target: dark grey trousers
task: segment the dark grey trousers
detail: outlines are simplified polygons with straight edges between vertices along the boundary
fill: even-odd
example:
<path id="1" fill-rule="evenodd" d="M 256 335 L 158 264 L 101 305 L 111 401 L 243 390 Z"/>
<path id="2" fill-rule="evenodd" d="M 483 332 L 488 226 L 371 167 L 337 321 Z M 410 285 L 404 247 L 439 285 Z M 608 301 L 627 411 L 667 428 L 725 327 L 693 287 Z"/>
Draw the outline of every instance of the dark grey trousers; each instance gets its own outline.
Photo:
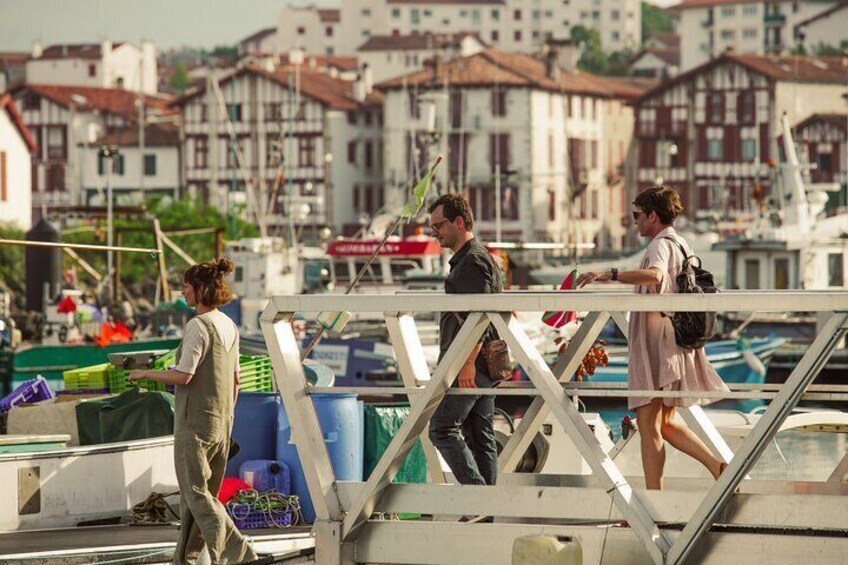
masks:
<path id="1" fill-rule="evenodd" d="M 497 448 L 493 427 L 495 396 L 449 395 L 444 398 L 431 419 L 429 427 L 429 438 L 442 455 L 460 484 L 495 485 L 497 476 Z"/>

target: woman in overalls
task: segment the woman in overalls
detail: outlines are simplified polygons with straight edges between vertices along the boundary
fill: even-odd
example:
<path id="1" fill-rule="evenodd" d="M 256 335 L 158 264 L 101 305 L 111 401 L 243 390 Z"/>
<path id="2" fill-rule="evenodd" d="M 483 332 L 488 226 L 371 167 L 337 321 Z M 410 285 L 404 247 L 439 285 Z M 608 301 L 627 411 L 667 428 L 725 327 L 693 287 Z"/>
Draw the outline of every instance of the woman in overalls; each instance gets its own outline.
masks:
<path id="1" fill-rule="evenodd" d="M 188 306 L 196 306 L 198 315 L 186 324 L 183 340 L 177 352 L 178 364 L 172 369 L 164 371 L 134 370 L 129 376 L 129 380 L 149 379 L 175 386 L 175 416 L 174 449 L 176 473 L 181 494 L 180 508 L 181 524 L 179 537 L 174 556 L 174 564 L 195 564 L 205 544 L 212 562 L 217 565 L 228 565 L 261 561 L 234 525 L 217 496 L 225 472 L 233 420 L 238 381 L 239 337 L 236 324 L 217 308 L 233 300 L 224 276 L 233 271 L 233 263 L 225 258 L 190 266 L 185 272 L 183 294 Z"/>

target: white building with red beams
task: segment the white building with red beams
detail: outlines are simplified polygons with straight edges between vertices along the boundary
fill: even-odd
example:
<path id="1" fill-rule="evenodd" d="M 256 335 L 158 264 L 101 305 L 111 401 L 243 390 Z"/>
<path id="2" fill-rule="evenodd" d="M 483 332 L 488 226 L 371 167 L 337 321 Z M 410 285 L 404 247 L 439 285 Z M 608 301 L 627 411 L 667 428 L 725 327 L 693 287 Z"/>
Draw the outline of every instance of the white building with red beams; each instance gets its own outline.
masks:
<path id="1" fill-rule="evenodd" d="M 138 127 L 139 103 L 143 100 L 147 116 L 166 112 L 169 100 L 163 97 L 141 96 L 127 90 L 38 84 L 25 84 L 12 90 L 11 94 L 20 110 L 22 118 L 37 144 L 31 166 L 34 220 L 40 218 L 45 211 L 55 206 L 74 206 L 84 204 L 82 150 L 96 141 L 99 136 Z"/>
<path id="2" fill-rule="evenodd" d="M 455 190 L 467 194 L 477 219 L 476 233 L 488 241 L 498 238 L 498 198 L 500 198 L 500 238 L 505 241 L 538 241 L 595 243 L 602 248 L 620 248 L 624 230 L 621 222 L 624 190 L 617 165 L 624 161 L 630 141 L 611 142 L 610 128 L 627 133 L 633 118 L 613 80 L 561 70 L 554 57 L 543 60 L 524 55 L 488 49 L 478 54 L 445 62 L 438 60 L 423 70 L 377 85 L 385 94 L 384 110 L 386 126 L 384 130 L 386 200 L 399 208 L 408 197 L 404 190 L 437 154 L 444 155 L 446 161 L 437 175 L 437 190 Z M 496 180 L 500 169 L 500 191 Z"/>
<path id="3" fill-rule="evenodd" d="M 842 58 L 778 57 L 727 53 L 645 93 L 635 101 L 638 175 L 637 179 L 640 190 L 655 183 L 660 178 L 679 189 L 690 217 L 701 211 L 733 217 L 749 214 L 756 204 L 752 196 L 757 185 L 769 191 L 770 183 L 766 162 L 776 160 L 780 118 L 785 112 L 792 123 L 797 123 L 817 113 L 844 112 L 846 66 Z"/>
<path id="4" fill-rule="evenodd" d="M 838 193 L 831 192 L 826 207 L 829 210 L 841 209 L 845 211 L 848 206 L 848 114 L 841 112 L 839 113 L 818 113 L 811 115 L 794 125 L 793 132 L 799 154 L 799 159 L 813 166 L 809 171 L 810 180 L 815 183 L 838 183 L 842 186 Z"/>
<path id="5" fill-rule="evenodd" d="M 527 52 L 537 51 L 550 39 L 568 39 L 572 28 L 579 25 L 598 30 L 604 50 L 613 51 L 639 47 L 641 36 L 641 13 L 639 0 L 457 0 L 359 0 L 342 2 L 340 9 L 324 9 L 311 4 L 291 4 L 282 10 L 278 24 L 279 44 L 282 51 L 300 48 L 309 52 L 335 54 L 353 54 L 357 47 L 374 35 L 405 35 L 433 33 L 477 32 L 485 42 L 504 50 Z"/>
<path id="6" fill-rule="evenodd" d="M 287 235 L 290 216 L 297 230 L 306 235 L 326 226 L 341 234 L 350 224 L 359 228 L 359 214 L 375 214 L 382 204 L 381 171 L 382 96 L 371 88 L 365 77 L 360 82 L 348 81 L 318 72 L 283 67 L 270 71 L 254 66 L 248 66 L 208 82 L 206 86 L 182 97 L 177 103 L 183 117 L 183 148 L 186 184 L 189 195 L 198 196 L 227 213 L 235 206 L 244 207 L 251 221 L 258 217 L 266 219 L 270 235 Z M 233 150 L 234 140 L 238 144 L 243 160 L 239 163 Z M 227 121 L 232 123 L 235 140 L 230 131 Z"/>
<path id="7" fill-rule="evenodd" d="M 838 4 L 841 0 L 806 1 L 796 0 L 683 0 L 670 9 L 678 14 L 679 21 L 677 31 L 683 39 L 681 53 L 681 70 L 687 71 L 729 50 L 742 54 L 788 54 L 796 44 L 795 27 Z M 848 25 L 843 18 L 842 31 Z M 815 38 L 811 36 L 809 40 L 815 44 Z"/>
<path id="8" fill-rule="evenodd" d="M 25 125 L 11 96 L 7 95 L 0 95 L 0 223 L 11 223 L 24 230 L 29 229 L 32 215 L 31 202 L 32 197 L 31 182 L 31 171 L 32 155 L 36 149 L 35 142 Z"/>

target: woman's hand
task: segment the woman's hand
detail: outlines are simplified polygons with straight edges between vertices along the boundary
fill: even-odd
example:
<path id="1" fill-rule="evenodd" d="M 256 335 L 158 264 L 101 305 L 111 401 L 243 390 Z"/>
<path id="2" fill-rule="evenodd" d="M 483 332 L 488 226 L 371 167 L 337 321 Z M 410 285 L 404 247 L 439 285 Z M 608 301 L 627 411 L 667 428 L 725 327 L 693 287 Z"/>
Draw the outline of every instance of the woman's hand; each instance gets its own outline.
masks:
<path id="1" fill-rule="evenodd" d="M 604 272 L 585 272 L 579 275 L 576 282 L 576 288 L 580 288 L 594 282 L 605 282 L 610 280 L 611 276 L 610 272 L 606 271 Z"/>
<path id="2" fill-rule="evenodd" d="M 128 376 L 128 382 L 132 383 L 139 380 L 147 378 L 147 371 L 139 370 L 135 370 L 130 372 Z"/>

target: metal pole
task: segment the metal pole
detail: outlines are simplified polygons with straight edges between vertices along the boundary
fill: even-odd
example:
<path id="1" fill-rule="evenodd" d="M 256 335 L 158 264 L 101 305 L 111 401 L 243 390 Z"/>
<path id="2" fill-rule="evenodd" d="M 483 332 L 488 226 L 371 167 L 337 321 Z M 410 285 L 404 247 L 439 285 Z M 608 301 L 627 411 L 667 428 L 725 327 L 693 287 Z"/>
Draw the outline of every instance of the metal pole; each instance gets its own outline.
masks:
<path id="1" fill-rule="evenodd" d="M 106 251 L 120 251 L 131 252 L 148 253 L 155 257 L 159 250 L 151 248 L 143 248 L 116 246 L 108 246 L 83 244 L 78 244 L 58 242 L 45 242 L 7 239 L 0 239 L 0 244 L 5 244 L 27 246 L 64 248 L 71 249 L 80 249 Z"/>
<path id="2" fill-rule="evenodd" d="M 110 152 L 108 156 L 107 175 L 107 248 L 107 274 L 106 272 L 108 294 L 111 298 L 113 291 L 112 277 L 114 260 L 113 253 L 113 196 L 111 179 L 112 169 L 114 162 L 115 152 Z"/>
<path id="3" fill-rule="evenodd" d="M 495 211 L 496 239 L 498 242 L 502 241 L 501 234 L 502 236 L 501 215 L 501 172 L 499 160 L 495 163 L 495 190 L 496 194 Z M 499 159 L 497 155 L 495 159 Z"/>

